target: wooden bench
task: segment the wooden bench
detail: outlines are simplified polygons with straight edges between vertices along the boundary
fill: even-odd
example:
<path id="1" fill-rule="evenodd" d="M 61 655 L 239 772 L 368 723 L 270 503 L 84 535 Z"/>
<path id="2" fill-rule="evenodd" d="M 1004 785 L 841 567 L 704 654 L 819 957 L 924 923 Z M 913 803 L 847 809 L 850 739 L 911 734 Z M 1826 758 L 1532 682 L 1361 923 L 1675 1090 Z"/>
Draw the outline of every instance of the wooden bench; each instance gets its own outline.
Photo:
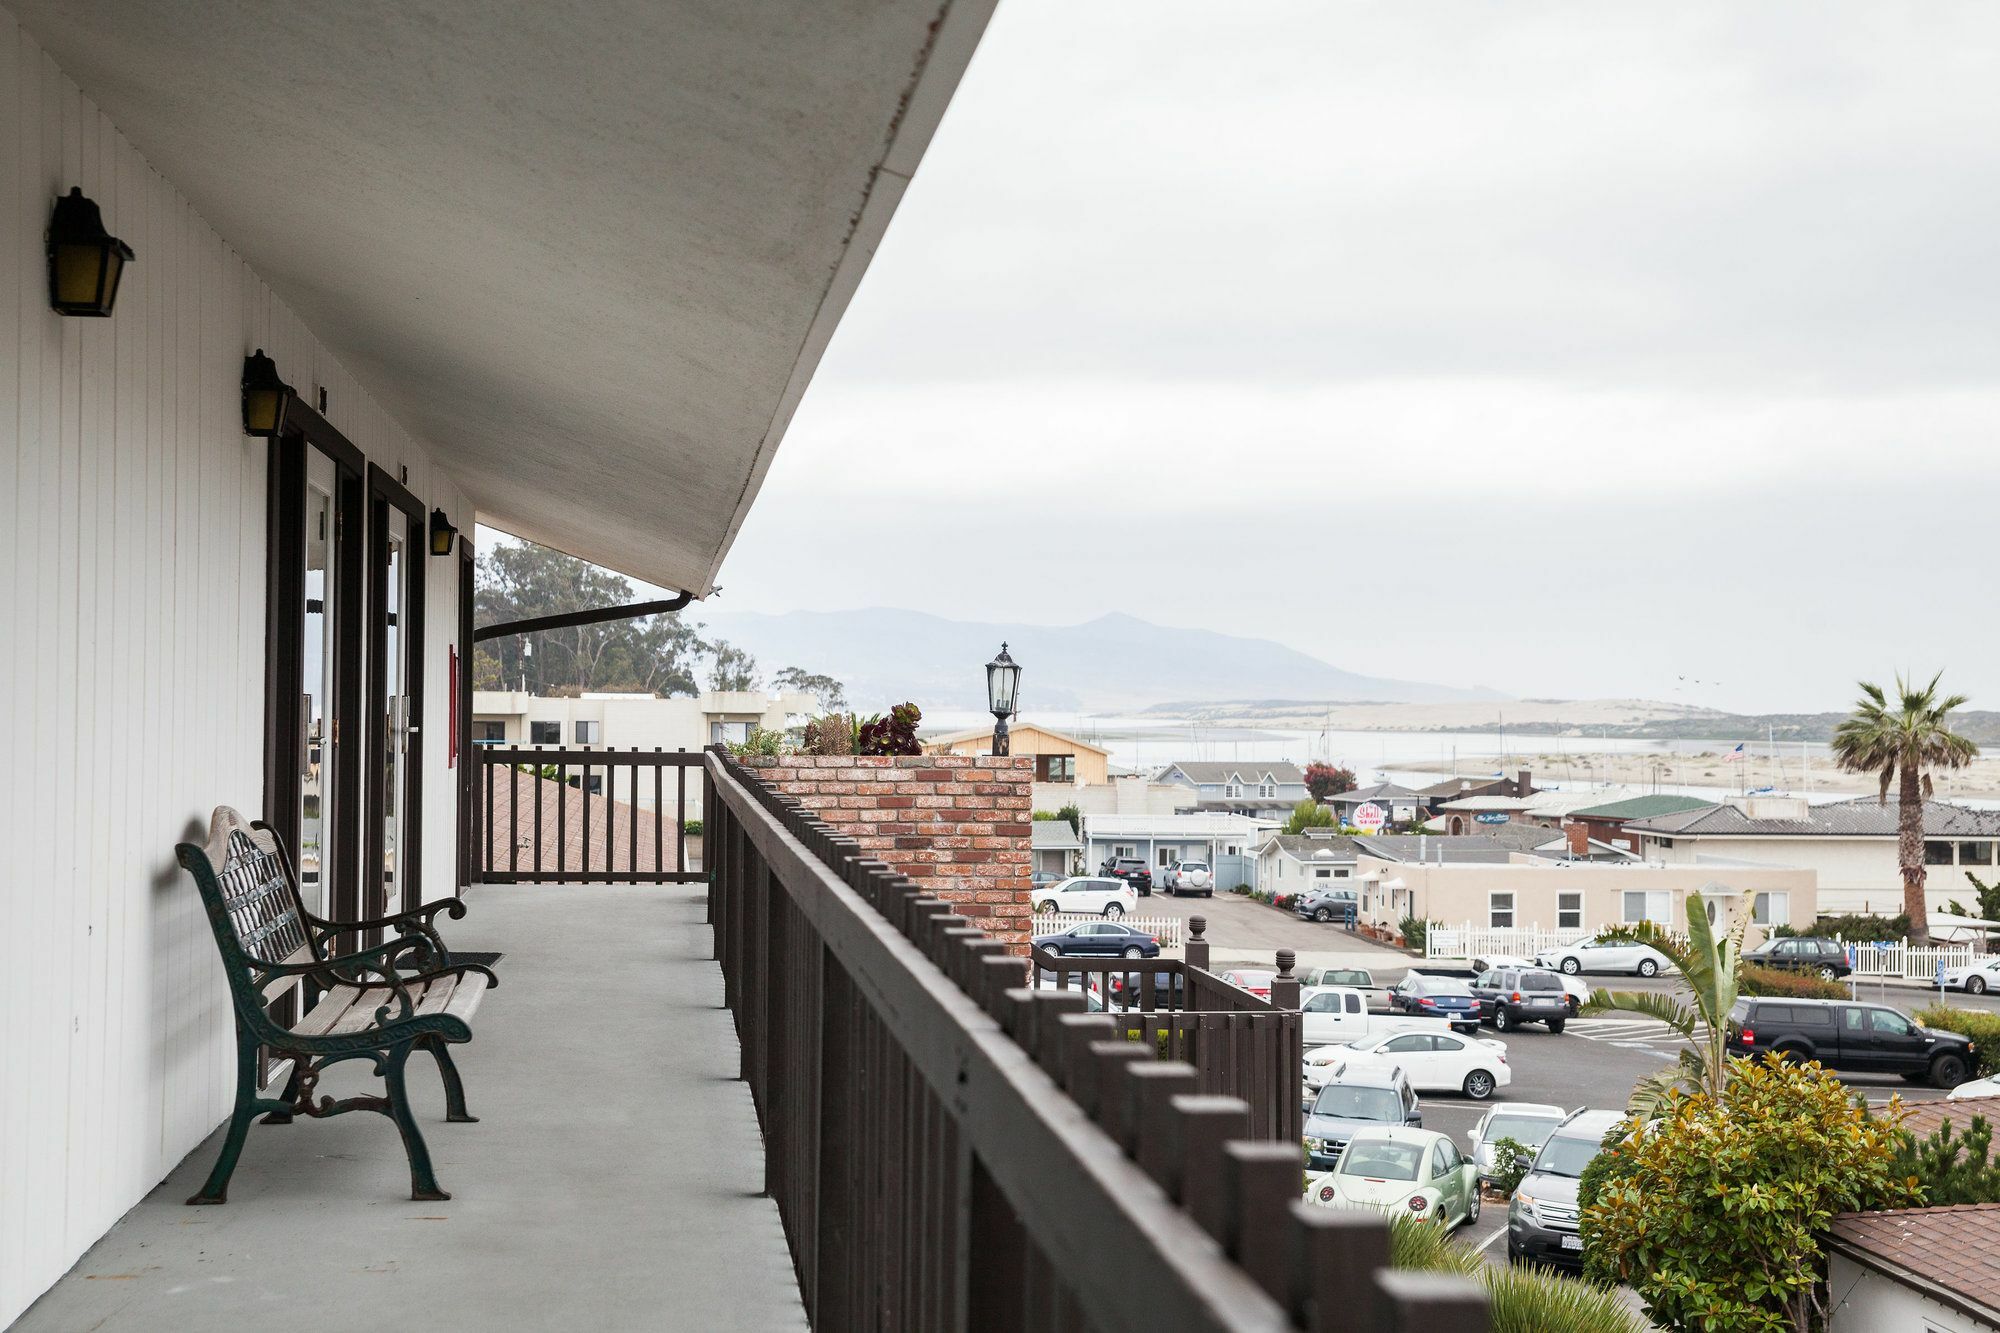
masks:
<path id="1" fill-rule="evenodd" d="M 236 1022 L 238 1081 L 235 1105 L 220 1156 L 204 1187 L 188 1204 L 222 1204 L 252 1119 L 262 1111 L 265 1124 L 289 1124 L 295 1116 L 326 1117 L 354 1110 L 377 1110 L 394 1120 L 406 1148 L 416 1200 L 444 1200 L 407 1096 L 405 1066 L 412 1050 L 427 1049 L 437 1061 L 446 1093 L 448 1121 L 468 1122 L 463 1086 L 447 1046 L 471 1040 L 469 1020 L 496 979 L 490 968 L 451 964 L 434 919 L 440 913 L 462 918 L 466 907 L 456 897 L 376 920 L 335 923 L 309 913 L 301 900 L 293 868 L 274 830 L 227 807 L 216 808 L 206 844 L 180 843 L 177 858 L 198 885 L 229 982 Z M 371 1060 L 386 1095 L 313 1099 L 322 1071 L 348 1060 Z M 303 983 L 309 1008 L 287 1027 L 269 1014 L 271 1001 Z M 381 945 L 339 957 L 331 951 L 339 934 L 378 929 L 395 936 Z M 268 1077 L 259 1074 L 263 1050 L 279 1063 Z M 277 1098 L 262 1094 L 282 1074 L 286 1081 Z"/>

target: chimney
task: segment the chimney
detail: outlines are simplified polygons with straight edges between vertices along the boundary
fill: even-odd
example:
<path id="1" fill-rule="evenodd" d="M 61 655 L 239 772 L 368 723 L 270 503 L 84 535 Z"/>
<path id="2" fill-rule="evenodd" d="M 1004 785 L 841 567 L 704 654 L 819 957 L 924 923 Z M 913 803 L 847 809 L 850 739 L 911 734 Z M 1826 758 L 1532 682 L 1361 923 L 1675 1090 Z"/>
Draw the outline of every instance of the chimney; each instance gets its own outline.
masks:
<path id="1" fill-rule="evenodd" d="M 1534 794 L 1531 771 L 1522 768 L 1517 774 L 1515 795 L 1519 798 L 1526 798 Z"/>
<path id="2" fill-rule="evenodd" d="M 1568 841 L 1569 850 L 1572 855 L 1580 858 L 1588 856 L 1589 829 L 1587 825 L 1579 822 L 1570 822 L 1562 825 Z"/>

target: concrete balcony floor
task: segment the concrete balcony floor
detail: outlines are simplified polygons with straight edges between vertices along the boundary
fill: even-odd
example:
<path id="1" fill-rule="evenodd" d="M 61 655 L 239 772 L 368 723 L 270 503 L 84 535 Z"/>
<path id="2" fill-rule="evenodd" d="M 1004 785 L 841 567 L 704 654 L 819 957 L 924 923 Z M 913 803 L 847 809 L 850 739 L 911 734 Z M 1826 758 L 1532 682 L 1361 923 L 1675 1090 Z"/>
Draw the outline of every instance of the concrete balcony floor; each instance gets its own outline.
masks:
<path id="1" fill-rule="evenodd" d="M 438 1330 L 802 1329 L 807 1327 L 777 1211 L 761 1191 L 764 1153 L 746 1085 L 736 1080 L 737 1048 L 700 903 L 703 886 L 490 886 L 473 888 L 465 921 L 441 923 L 453 948 L 502 951 L 500 982 L 474 1017 L 474 1041 L 454 1048 L 477 1124 L 446 1124 L 435 1064 L 419 1055 L 410 1066 L 420 1121 L 449 1203 L 412 1203 L 401 1142 L 387 1117 L 367 1112 L 252 1129 L 225 1207 L 185 1207 L 216 1159 L 220 1129 L 108 1233 L 14 1326 L 25 1333 L 327 1325 Z M 334 1069 L 319 1091 L 337 1096 L 380 1086 L 362 1064 Z"/>

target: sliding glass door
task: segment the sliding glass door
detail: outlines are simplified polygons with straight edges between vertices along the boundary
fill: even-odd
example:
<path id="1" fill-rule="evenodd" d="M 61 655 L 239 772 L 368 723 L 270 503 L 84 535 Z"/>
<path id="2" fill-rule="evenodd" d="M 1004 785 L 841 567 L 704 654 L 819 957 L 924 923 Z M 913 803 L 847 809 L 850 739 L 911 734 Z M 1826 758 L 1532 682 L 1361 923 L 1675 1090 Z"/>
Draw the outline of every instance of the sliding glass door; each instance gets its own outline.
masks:
<path id="1" fill-rule="evenodd" d="M 368 826 L 370 846 L 368 884 L 373 913 L 392 913 L 421 905 L 417 884 L 420 829 L 424 538 L 423 512 L 409 492 L 379 469 L 371 469 L 371 522 L 372 574 L 369 646 L 371 760 Z"/>

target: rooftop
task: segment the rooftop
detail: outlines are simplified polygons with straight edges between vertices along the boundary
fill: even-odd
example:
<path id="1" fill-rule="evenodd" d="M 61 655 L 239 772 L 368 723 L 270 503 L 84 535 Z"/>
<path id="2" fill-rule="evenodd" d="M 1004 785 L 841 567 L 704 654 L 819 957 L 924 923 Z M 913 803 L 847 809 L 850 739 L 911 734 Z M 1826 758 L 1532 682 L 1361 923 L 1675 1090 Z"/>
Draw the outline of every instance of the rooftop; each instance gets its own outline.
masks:
<path id="1" fill-rule="evenodd" d="M 1437 806 L 1438 810 L 1470 812 L 1515 812 L 1524 811 L 1532 807 L 1534 801 L 1530 799 L 1493 795 L 1477 795 L 1444 802 Z"/>
<path id="2" fill-rule="evenodd" d="M 1384 801 L 1417 796 L 1416 790 L 1392 782 L 1386 782 L 1335 794 L 1327 798 L 1328 803 L 1357 804 L 1378 800 Z"/>
<path id="3" fill-rule="evenodd" d="M 1990 1323 L 2000 1321 L 2000 1204 L 1989 1203 L 1839 1214 L 1832 1224 L 1832 1248 L 1857 1262 Z"/>
<path id="4" fill-rule="evenodd" d="M 1305 780 L 1302 769 L 1294 763 L 1271 763 L 1208 761 L 1181 761 L 1163 766 L 1158 772 L 1163 779 L 1167 773 L 1177 770 L 1195 783 L 1222 783 L 1234 780 L 1253 782 L 1269 780 L 1279 784 L 1303 784 Z"/>
<path id="5" fill-rule="evenodd" d="M 1306 860 L 1315 859 L 1343 861 L 1353 861 L 1357 856 L 1365 840 L 1347 836 L 1323 837 L 1302 834 L 1298 835 L 1272 834 L 1260 845 L 1259 851 L 1275 846 L 1298 859 Z"/>
<path id="6" fill-rule="evenodd" d="M 1569 812 L 1572 818 L 1607 820 L 1641 820 L 1708 809 L 1717 803 L 1694 797 L 1666 794 L 1647 794 L 1578 808 Z"/>
<path id="7" fill-rule="evenodd" d="M 1896 837 L 1900 802 L 1862 798 L 1805 807 L 1802 817 L 1754 817 L 1736 804 L 1707 804 L 1698 809 L 1650 818 L 1629 820 L 1626 827 L 1646 832 L 1679 836 L 1748 836 Z M 2000 811 L 1978 810 L 1939 801 L 1924 802 L 1924 832 L 1930 837 L 2000 837 Z"/>
<path id="8" fill-rule="evenodd" d="M 1109 754 L 1104 748 L 1038 723 L 1016 720 L 1010 724 L 1010 733 L 1017 739 L 1022 731 L 1035 731 L 1044 736 L 1073 745 L 1079 749 L 1099 754 Z M 990 740 L 995 730 L 990 725 L 922 738 L 926 745 L 947 745 L 973 740 Z"/>
<path id="9" fill-rule="evenodd" d="M 1068 819 L 1036 819 L 1031 822 L 1031 845 L 1033 850 L 1078 850 L 1083 846 L 1075 827 Z"/>
<path id="10" fill-rule="evenodd" d="M 1093 838 L 1118 837 L 1235 836 L 1247 839 L 1275 826 L 1274 821 L 1254 819 L 1248 816 L 1215 812 L 1195 812 L 1175 815 L 1141 815 L 1085 814 L 1085 834 Z"/>

